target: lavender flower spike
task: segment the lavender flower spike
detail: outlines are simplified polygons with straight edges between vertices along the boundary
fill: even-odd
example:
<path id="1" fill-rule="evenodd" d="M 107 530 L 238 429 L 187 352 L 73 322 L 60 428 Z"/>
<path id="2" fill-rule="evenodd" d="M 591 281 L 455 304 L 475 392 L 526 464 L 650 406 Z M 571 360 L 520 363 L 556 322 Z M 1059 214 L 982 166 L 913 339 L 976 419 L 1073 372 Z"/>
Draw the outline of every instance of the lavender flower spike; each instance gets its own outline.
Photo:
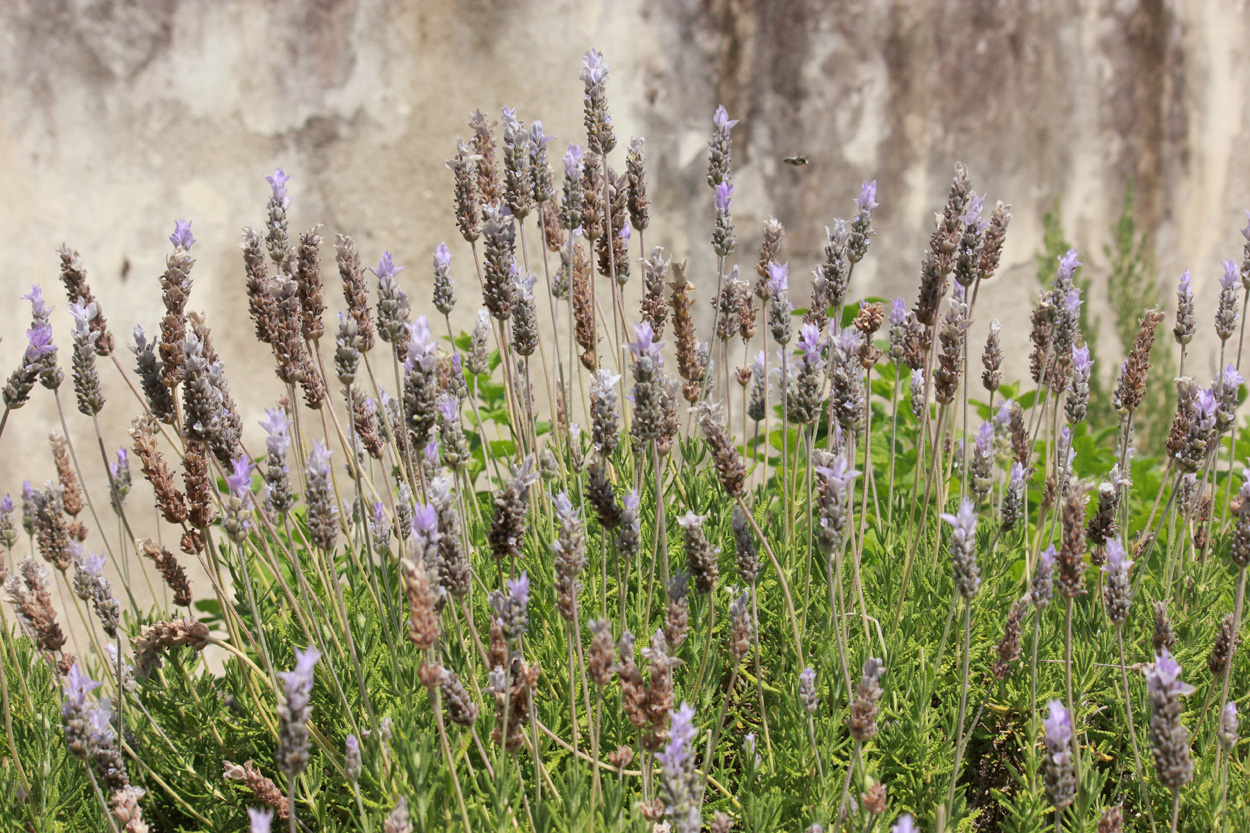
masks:
<path id="1" fill-rule="evenodd" d="M 320 653 L 314 646 L 295 653 L 296 665 L 291 672 L 278 672 L 283 685 L 283 694 L 277 709 L 281 722 L 277 759 L 279 770 L 290 777 L 298 776 L 307 766 L 309 751 L 309 731 L 306 724 L 311 714 L 311 697 L 314 680 L 314 668 L 320 657 Z"/>
<path id="2" fill-rule="evenodd" d="M 981 581 L 976 560 L 975 543 L 977 516 L 975 505 L 965 496 L 956 514 L 943 513 L 940 518 L 953 526 L 949 543 L 952 558 L 955 584 L 960 594 L 966 599 L 971 599 L 978 589 Z"/>
<path id="3" fill-rule="evenodd" d="M 699 833 L 702 826 L 701 808 L 702 804 L 702 779 L 696 774 L 693 743 L 698 731 L 694 724 L 695 711 L 689 703 L 683 703 L 681 707 L 672 713 L 668 744 L 662 752 L 656 754 L 656 760 L 660 763 L 666 814 L 673 820 L 674 828 L 679 833 Z"/>

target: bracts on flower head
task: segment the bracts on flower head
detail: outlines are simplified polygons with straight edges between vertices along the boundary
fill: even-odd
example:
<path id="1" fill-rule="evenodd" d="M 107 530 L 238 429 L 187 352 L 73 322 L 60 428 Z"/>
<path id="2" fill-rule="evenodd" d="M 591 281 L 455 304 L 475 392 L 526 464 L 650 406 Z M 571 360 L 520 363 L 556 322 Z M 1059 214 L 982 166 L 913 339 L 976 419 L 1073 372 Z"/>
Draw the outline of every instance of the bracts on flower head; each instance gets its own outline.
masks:
<path id="1" fill-rule="evenodd" d="M 718 403 L 706 401 L 698 404 L 695 408 L 701 431 L 712 452 L 715 468 L 722 487 L 730 499 L 743 495 L 746 475 L 746 464 L 739 455 L 726 424 L 722 406 Z"/>
<path id="2" fill-rule="evenodd" d="M 289 777 L 294 778 L 303 772 L 308 762 L 310 744 L 307 724 L 312 712 L 311 697 L 314 680 L 314 668 L 321 654 L 314 646 L 302 651 L 296 651 L 294 671 L 278 673 L 284 687 L 277 709 L 280 720 L 279 743 L 277 762 L 279 770 Z"/>
<path id="3" fill-rule="evenodd" d="M 884 692 L 878 682 L 886 669 L 880 659 L 869 657 L 863 664 L 861 677 L 855 688 L 855 696 L 851 704 L 847 721 L 850 734 L 853 739 L 861 743 L 868 741 L 876 735 L 878 730 L 876 719 L 879 707 L 878 702 Z"/>
<path id="4" fill-rule="evenodd" d="M 591 48 L 583 57 L 583 67 L 579 76 L 585 85 L 584 106 L 584 123 L 587 133 L 587 143 L 589 150 L 597 154 L 609 153 L 615 146 L 616 140 L 607 106 L 605 85 L 609 72 L 608 66 L 601 53 Z"/>
<path id="5" fill-rule="evenodd" d="M 429 569 L 434 565 L 427 565 L 414 551 L 414 557 L 402 559 L 401 566 L 405 592 L 409 607 L 408 638 L 421 651 L 426 651 L 436 643 L 439 635 L 439 619 L 437 610 L 442 598 L 442 588 L 437 585 L 437 576 L 431 576 Z"/>
<path id="6" fill-rule="evenodd" d="M 1060 548 L 1056 559 L 1058 588 L 1060 595 L 1067 599 L 1071 599 L 1086 592 L 1084 584 L 1084 572 L 1087 567 L 1084 558 L 1086 550 L 1085 515 L 1085 507 L 1086 497 L 1079 487 L 1071 489 L 1064 503 L 1061 514 L 1063 531 Z"/>
<path id="7" fill-rule="evenodd" d="M 1125 550 L 1115 538 L 1109 538 L 1106 542 L 1106 563 L 1101 569 L 1106 575 L 1106 585 L 1104 589 L 1104 602 L 1109 620 L 1118 626 L 1127 620 L 1131 599 L 1132 588 L 1127 574 L 1133 563 Z"/>
<path id="8" fill-rule="evenodd" d="M 506 581 L 507 592 L 492 591 L 488 600 L 500 622 L 506 639 L 514 643 L 519 641 L 525 634 L 528 624 L 528 607 L 530 596 L 530 583 L 527 572 L 523 571 L 516 579 L 510 579 Z"/>
<path id="9" fill-rule="evenodd" d="M 709 158 L 707 180 L 709 186 L 713 188 L 727 182 L 731 174 L 732 160 L 732 142 L 730 132 L 739 121 L 735 119 L 731 120 L 724 105 L 719 105 L 713 116 L 714 131 L 709 142 Z"/>
<path id="10" fill-rule="evenodd" d="M 983 281 L 989 280 L 994 274 L 998 267 L 1007 229 L 1012 218 L 1011 205 L 998 201 L 991 215 L 988 227 L 985 231 L 980 252 L 979 267 L 979 279 Z"/>
<path id="11" fill-rule="evenodd" d="M 174 647 L 189 646 L 198 651 L 203 650 L 208 644 L 210 634 L 206 624 L 186 618 L 151 623 L 140 628 L 139 635 L 132 640 L 135 659 L 135 673 L 141 679 L 148 677 L 154 671 L 161 667 L 163 652 Z"/>
<path id="12" fill-rule="evenodd" d="M 1221 677 L 1227 673 L 1231 659 L 1236 650 L 1238 640 L 1234 631 L 1233 614 L 1229 613 L 1222 618 L 1213 641 L 1208 663 L 1208 669 L 1213 677 Z"/>
<path id="13" fill-rule="evenodd" d="M 539 477 L 534 469 L 534 455 L 527 455 L 518 467 L 512 467 L 512 480 L 495 494 L 495 516 L 491 521 L 489 534 L 490 552 L 495 559 L 520 558 L 521 544 L 525 538 L 525 519 L 530 487 L 536 483 Z"/>
<path id="14" fill-rule="evenodd" d="M 730 589 L 733 597 L 729 607 L 730 624 L 729 643 L 729 651 L 732 661 L 736 664 L 746 658 L 756 639 L 756 626 L 752 614 L 749 589 L 740 591 L 735 587 Z"/>
<path id="15" fill-rule="evenodd" d="M 1180 722 L 1181 708 L 1179 697 L 1193 693 L 1194 687 L 1180 680 L 1181 666 L 1164 647 L 1156 656 L 1155 662 L 1146 669 L 1147 690 L 1152 709 L 1151 726 L 1152 751 L 1157 775 L 1161 783 L 1170 790 L 1178 790 L 1192 779 L 1193 767 L 1189 745 L 1189 731 Z"/>
<path id="16" fill-rule="evenodd" d="M 670 649 L 675 650 L 685 642 L 689 627 L 689 588 L 690 574 L 683 568 L 673 573 L 665 587 L 667 597 L 665 618 L 663 629 L 666 642 Z"/>
<path id="17" fill-rule="evenodd" d="M 1196 329 L 1194 306 L 1194 298 L 1190 273 L 1187 269 L 1180 277 L 1177 290 L 1177 304 L 1176 323 L 1173 330 L 1174 336 L 1178 344 L 1186 345 L 1191 341 Z"/>
<path id="18" fill-rule="evenodd" d="M 992 667 L 992 676 L 997 681 L 1001 681 L 1010 673 L 1012 666 L 1020 657 L 1023 620 L 1030 606 L 1031 596 L 1027 594 L 1014 602 L 1005 623 L 1003 635 L 996 648 L 997 656 Z"/>
<path id="19" fill-rule="evenodd" d="M 719 567 L 718 563 L 719 549 L 711 545 L 707 539 L 703 528 L 705 517 L 689 511 L 678 519 L 678 523 L 683 529 L 687 567 L 692 575 L 696 591 L 703 594 L 711 593 L 719 575 Z"/>
<path id="20" fill-rule="evenodd" d="M 577 600 L 582 586 L 581 575 L 587 564 L 585 549 L 585 535 L 582 518 L 566 492 L 561 492 L 552 498 L 557 528 L 556 538 L 551 545 L 553 553 L 556 578 L 557 603 L 561 616 L 567 621 L 573 621 L 577 608 Z"/>
<path id="21" fill-rule="evenodd" d="M 731 524 L 735 545 L 737 570 L 742 581 L 749 585 L 754 585 L 758 576 L 760 568 L 759 552 L 759 543 L 750 524 L 750 520 L 740 506 L 735 505 L 732 516 Z"/>
<path id="22" fill-rule="evenodd" d="M 634 490 L 625 495 L 623 499 L 619 525 L 617 529 L 615 540 L 618 556 L 627 563 L 633 560 L 639 554 L 641 547 L 641 499 L 638 491 Z"/>
<path id="23" fill-rule="evenodd" d="M 333 452 L 319 440 L 314 440 L 308 454 L 308 459 L 305 471 L 307 490 L 305 497 L 310 535 L 313 544 L 326 553 L 333 552 L 339 529 L 339 511 L 335 501 L 330 476 L 329 460 Z"/>
<path id="24" fill-rule="evenodd" d="M 83 308 L 94 306 L 95 312 L 92 316 L 89 326 L 93 336 L 90 340 L 91 347 L 99 357 L 105 357 L 111 355 L 114 344 L 114 338 L 108 330 L 104 317 L 87 281 L 87 274 L 79 253 L 63 244 L 58 250 L 61 266 L 60 277 L 65 287 L 71 305 L 77 305 Z"/>
<path id="25" fill-rule="evenodd" d="M 1048 706 L 1049 714 L 1043 722 L 1047 752 L 1045 760 L 1045 790 L 1048 801 L 1058 811 L 1071 805 L 1075 799 L 1077 787 L 1072 751 L 1073 728 L 1071 716 L 1060 700 L 1050 700 Z"/>
<path id="26" fill-rule="evenodd" d="M 1150 365 L 1150 352 L 1154 342 L 1155 332 L 1164 315 L 1159 309 L 1147 310 L 1142 317 L 1138 333 L 1128 357 L 1121 369 L 1113 395 L 1113 406 L 1118 414 L 1123 417 L 1135 411 L 1140 404 L 1144 395 L 1147 375 Z"/>
<path id="27" fill-rule="evenodd" d="M 977 515 L 973 502 L 965 497 L 961 502 L 958 512 L 954 514 L 942 513 L 941 519 L 952 526 L 949 544 L 952 561 L 955 586 L 960 595 L 969 600 L 976 594 L 981 582 L 976 556 L 976 537 Z"/>
<path id="28" fill-rule="evenodd" d="M 28 557 L 19 566 L 18 573 L 10 574 L 4 582 L 4 587 L 7 598 L 13 604 L 19 621 L 41 651 L 55 653 L 64 646 L 66 639 L 56 619 L 56 611 L 52 604 L 47 571 Z"/>
<path id="29" fill-rule="evenodd" d="M 657 753 L 655 757 L 661 768 L 661 784 L 663 788 L 665 811 L 678 833 L 699 833 L 702 827 L 703 779 L 696 770 L 695 749 L 694 741 L 698 733 L 694 723 L 695 710 L 686 702 L 672 714 L 668 744 L 662 752 Z"/>
<path id="30" fill-rule="evenodd" d="M 984 388 L 991 393 L 995 392 L 1001 384 L 1001 367 L 1003 356 L 1000 340 L 1001 325 L 997 320 L 993 320 L 990 325 L 986 343 L 982 357 L 982 363 L 984 370 L 982 374 L 982 383 Z"/>

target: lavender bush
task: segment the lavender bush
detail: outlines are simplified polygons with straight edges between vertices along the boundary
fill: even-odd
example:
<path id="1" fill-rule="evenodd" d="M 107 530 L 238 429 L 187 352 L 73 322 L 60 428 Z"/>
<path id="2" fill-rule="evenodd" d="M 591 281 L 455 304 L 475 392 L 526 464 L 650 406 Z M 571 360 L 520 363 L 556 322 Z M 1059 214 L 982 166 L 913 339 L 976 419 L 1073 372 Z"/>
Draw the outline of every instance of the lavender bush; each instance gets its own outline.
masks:
<path id="1" fill-rule="evenodd" d="M 1206 298 L 1183 275 L 1172 333 L 1182 355 L 1178 380 L 1152 372 L 1167 331 L 1159 308 L 1134 307 L 1122 362 L 1093 353 L 1083 314 L 1092 285 L 1076 251 L 1055 249 L 1032 316 L 1028 380 L 1009 379 L 997 320 L 987 325 L 1011 206 L 988 208 L 959 164 L 922 258 L 916 301 L 852 298 L 855 266 L 873 254 L 877 183 L 868 182 L 835 220 L 809 289 L 793 280 L 780 220 L 753 231 L 734 221 L 733 118 L 720 106 L 709 120 L 707 237 L 716 261 L 716 291 L 698 298 L 679 256 L 645 245 L 653 224 L 642 139 L 617 142 L 604 56 L 585 55 L 584 142 L 556 150 L 540 122 L 474 113 L 447 166 L 453 242 L 432 246 L 432 305 L 390 251 L 363 254 L 347 233 L 333 240 L 343 308 L 326 334 L 332 299 L 319 226 L 296 232 L 298 178 L 275 170 L 259 227 L 243 229 L 240 274 L 256 339 L 273 353 L 276 381 L 266 389 L 232 390 L 208 320 L 195 309 L 192 223 L 176 220 L 159 286 L 164 313 L 157 322 L 127 322 L 92 292 L 83 259 L 67 247 L 58 252 L 73 341 L 53 343 L 51 294 L 33 286 L 25 350 L 5 386 L 0 431 L 33 396 L 53 397 L 60 420 L 49 447 L 58 476 L 0 499 L 0 574 L 6 599 L 0 650 L 0 821 L 5 830 L 220 831 L 611 830 L 1150 830 L 1246 829 L 1250 810 L 1237 718 L 1250 678 L 1240 643 L 1250 551 L 1250 486 L 1236 449 L 1250 244 Z M 1221 339 L 1218 365 L 1185 353 L 1205 314 Z M 1140 269 L 1120 260 L 1118 302 L 1140 291 Z M 473 333 L 452 331 L 452 310 L 481 301 Z M 126 438 L 102 434 L 103 409 L 133 418 Z M 101 376 L 121 375 L 131 398 L 107 402 Z M 1170 430 L 1139 431 L 1165 421 L 1150 403 L 1174 401 Z M 249 420 L 264 428 L 264 448 L 245 442 Z M 711 330 L 696 326 L 698 304 L 710 305 Z"/>

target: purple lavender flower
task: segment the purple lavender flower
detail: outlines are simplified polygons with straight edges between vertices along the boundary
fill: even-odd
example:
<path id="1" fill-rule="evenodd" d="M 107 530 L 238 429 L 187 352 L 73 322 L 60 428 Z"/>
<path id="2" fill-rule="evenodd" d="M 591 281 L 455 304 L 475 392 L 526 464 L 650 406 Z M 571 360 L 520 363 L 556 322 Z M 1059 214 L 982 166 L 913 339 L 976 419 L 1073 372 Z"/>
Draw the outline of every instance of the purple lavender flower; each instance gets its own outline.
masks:
<path id="1" fill-rule="evenodd" d="M 1074 372 L 1088 379 L 1092 368 L 1093 363 L 1088 346 L 1082 346 L 1080 347 L 1073 347 L 1072 354 L 1072 361 Z"/>
<path id="2" fill-rule="evenodd" d="M 394 278 L 405 267 L 396 266 L 389 251 L 384 251 L 379 263 L 379 267 L 370 267 L 370 271 L 379 278 Z"/>
<path id="3" fill-rule="evenodd" d="M 861 185 L 861 190 L 860 195 L 855 201 L 857 208 L 862 211 L 870 212 L 880 204 L 876 202 L 877 184 L 876 180 L 872 180 Z"/>
<path id="4" fill-rule="evenodd" d="M 450 266 L 451 254 L 445 242 L 440 242 L 434 252 L 434 266 L 436 270 L 446 269 Z"/>
<path id="5" fill-rule="evenodd" d="M 891 309 L 889 321 L 892 327 L 897 327 L 902 325 L 907 319 L 907 308 L 905 300 L 901 297 L 897 297 L 891 301 Z"/>
<path id="6" fill-rule="evenodd" d="M 256 808 L 248 808 L 250 828 L 250 833 L 271 833 L 272 812 L 268 810 L 264 810 Z"/>
<path id="7" fill-rule="evenodd" d="M 265 409 L 265 419 L 257 423 L 266 431 L 266 444 L 269 455 L 280 458 L 285 458 L 290 446 L 291 439 L 289 429 L 292 423 L 287 419 L 285 410 L 281 408 Z"/>
<path id="8" fill-rule="evenodd" d="M 1010 419 L 1011 407 L 1014 400 L 1008 399 L 1001 403 L 995 415 L 994 420 L 998 425 L 1004 427 L 1009 425 Z"/>
<path id="9" fill-rule="evenodd" d="M 913 818 L 910 814 L 905 813 L 899 816 L 898 822 L 891 827 L 891 833 L 920 833 L 919 829 L 915 824 Z"/>
<path id="10" fill-rule="evenodd" d="M 290 201 L 286 188 L 286 184 L 290 178 L 282 168 L 277 168 L 273 175 L 265 177 L 266 181 L 271 185 L 272 193 L 274 200 L 281 204 L 284 209 L 289 207 Z"/>
<path id="11" fill-rule="evenodd" d="M 449 394 L 444 394 L 439 397 L 436 407 L 440 415 L 446 423 L 454 423 L 458 421 L 459 409 L 459 401 L 456 397 Z"/>
<path id="12" fill-rule="evenodd" d="M 1070 285 L 1076 268 L 1082 265 L 1078 258 L 1078 252 L 1074 249 L 1067 252 L 1059 258 L 1059 265 L 1055 283 L 1055 288 L 1066 288 Z"/>
<path id="13" fill-rule="evenodd" d="M 634 325 L 636 341 L 627 345 L 628 349 L 639 359 L 646 355 L 654 363 L 656 371 L 663 367 L 663 360 L 661 352 L 664 342 L 654 341 L 654 331 L 650 323 L 645 320 Z"/>
<path id="14" fill-rule="evenodd" d="M 566 177 L 574 177 L 578 179 L 582 177 L 584 165 L 584 151 L 582 147 L 570 142 L 564 156 L 564 163 L 566 171 Z"/>
<path id="15" fill-rule="evenodd" d="M 727 109 L 723 105 L 719 105 L 714 114 L 713 119 L 714 124 L 717 129 L 722 131 L 726 131 L 730 130 L 738 123 L 737 119 L 729 120 Z"/>
<path id="16" fill-rule="evenodd" d="M 361 753 L 359 742 L 355 734 L 348 734 L 345 739 L 345 770 L 349 780 L 354 784 L 358 782 L 362 766 Z"/>
<path id="17" fill-rule="evenodd" d="M 975 439 L 975 447 L 978 452 L 984 455 L 988 455 L 991 451 L 995 433 L 993 422 L 987 420 L 982 422 L 978 429 L 978 433 Z"/>
<path id="18" fill-rule="evenodd" d="M 13 521 L 13 516 L 15 505 L 10 495 L 6 494 L 0 501 L 0 545 L 7 549 L 12 549 L 18 541 L 18 537 L 15 525 Z"/>
<path id="19" fill-rule="evenodd" d="M 44 300 L 41 288 L 37 285 L 31 285 L 31 291 L 27 294 L 20 297 L 26 300 L 30 300 L 32 305 L 32 316 L 37 321 L 46 321 L 50 318 L 50 314 L 53 307 L 48 306 Z"/>
<path id="20" fill-rule="evenodd" d="M 1053 699 L 1048 702 L 1048 716 L 1043 721 L 1046 742 L 1052 753 L 1068 748 L 1071 742 L 1073 731 L 1073 727 L 1071 717 L 1061 701 Z"/>
<path id="21" fill-rule="evenodd" d="M 56 353 L 51 325 L 46 322 L 42 322 L 26 331 L 28 342 L 24 357 L 24 361 L 30 364 L 38 363 L 44 356 Z"/>
<path id="22" fill-rule="evenodd" d="M 804 355 L 805 361 L 811 366 L 818 368 L 823 367 L 823 341 L 819 327 L 813 323 L 804 323 L 801 327 L 798 344 Z"/>
<path id="23" fill-rule="evenodd" d="M 433 354 L 435 350 L 435 344 L 426 315 L 419 315 L 409 326 L 409 342 L 407 348 L 407 356 L 405 362 L 405 370 L 411 370 L 414 362 L 419 361 Z"/>
<path id="24" fill-rule="evenodd" d="M 608 76 L 609 68 L 601 53 L 594 49 L 589 49 L 583 57 L 583 68 L 580 73 L 580 78 L 588 88 L 598 85 L 605 81 Z"/>
<path id="25" fill-rule="evenodd" d="M 510 579 L 505 582 L 510 596 L 515 603 L 523 607 L 527 607 L 529 602 L 530 594 L 530 583 L 528 577 L 527 571 L 523 571 L 519 577 L 515 579 Z"/>
<path id="26" fill-rule="evenodd" d="M 788 263 L 782 263 L 770 262 L 767 267 L 768 275 L 768 286 L 771 296 L 775 299 L 784 296 L 788 288 Z"/>
<path id="27" fill-rule="evenodd" d="M 1034 576 L 1031 597 L 1034 606 L 1040 610 L 1048 606 L 1053 597 L 1053 577 L 1057 554 L 1056 548 L 1051 544 L 1040 555 Z"/>
<path id="28" fill-rule="evenodd" d="M 196 241 L 190 229 L 191 224 L 191 220 L 176 220 L 176 224 L 174 232 L 170 235 L 169 239 L 174 246 L 188 251 Z"/>
<path id="29" fill-rule="evenodd" d="M 85 709 L 87 702 L 87 695 L 103 684 L 93 680 L 84 672 L 80 662 L 75 662 L 71 667 L 63 684 L 63 690 L 66 700 L 62 707 L 62 716 L 68 716 L 72 711 Z"/>
<path id="30" fill-rule="evenodd" d="M 1224 272 L 1220 279 L 1221 289 L 1228 290 L 1234 289 L 1240 278 L 1238 268 L 1235 262 L 1230 259 L 1223 259 L 1222 264 Z"/>
<path id="31" fill-rule="evenodd" d="M 726 180 L 718 184 L 715 188 L 714 204 L 716 211 L 720 214 L 728 214 L 732 209 L 732 200 L 734 188 L 732 183 Z"/>
<path id="32" fill-rule="evenodd" d="M 232 461 L 233 473 L 226 477 L 227 484 L 231 495 L 242 500 L 251 493 L 252 473 L 255 465 L 245 454 Z"/>
<path id="33" fill-rule="evenodd" d="M 1071 716 L 1060 700 L 1052 699 L 1048 705 L 1048 716 L 1043 722 L 1047 752 L 1045 760 L 1045 792 L 1052 806 L 1059 810 L 1068 807 L 1074 801 L 1077 787 L 1071 747 L 1073 728 Z"/>

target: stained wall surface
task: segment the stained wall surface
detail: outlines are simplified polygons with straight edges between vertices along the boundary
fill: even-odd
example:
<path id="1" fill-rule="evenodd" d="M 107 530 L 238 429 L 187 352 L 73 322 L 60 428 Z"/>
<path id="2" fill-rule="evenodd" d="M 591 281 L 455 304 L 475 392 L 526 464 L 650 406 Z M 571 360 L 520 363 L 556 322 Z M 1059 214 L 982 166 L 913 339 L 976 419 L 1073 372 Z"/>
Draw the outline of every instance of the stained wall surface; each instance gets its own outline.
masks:
<path id="1" fill-rule="evenodd" d="M 178 3 L 171 0 L 8 0 L 0 11 L 0 368 L 16 365 L 29 312 L 19 296 L 39 282 L 60 307 L 53 316 L 63 343 L 70 326 L 56 277 L 56 249 L 63 241 L 80 252 L 111 324 L 124 342 L 135 323 L 153 330 L 161 310 L 157 285 L 175 218 L 191 218 L 197 242 L 192 308 L 206 312 L 248 426 L 248 443 L 261 446 L 255 422 L 282 390 L 248 323 L 239 240 L 242 225 L 263 225 L 267 174 L 280 165 L 290 173 L 294 226 L 355 235 L 366 261 L 392 251 L 414 298 L 428 302 L 431 250 L 443 239 L 451 245 L 462 297 L 453 324 L 467 327 L 479 303 L 468 247 L 456 235 L 450 211 L 451 175 L 444 165 L 474 108 L 542 120 L 559 156 L 567 140 L 582 141 L 580 55 L 593 45 L 608 57 L 610 107 L 622 141 L 645 135 L 654 210 L 646 241 L 690 262 L 689 273 L 706 299 L 716 271 L 709 245 L 712 195 L 705 182 L 706 145 L 713 109 L 722 102 L 740 122 L 734 131 L 735 211 L 742 267 L 750 270 L 763 221 L 773 214 L 787 226 L 786 255 L 799 284 L 820 259 L 827 224 L 850 214 L 861 180 L 878 180 L 877 238 L 855 275 L 854 295 L 914 297 L 921 254 L 957 159 L 969 165 L 977 191 L 1013 204 L 1014 216 L 1000 277 L 984 290 L 971 338 L 982 340 L 991 315 L 1003 319 L 1010 355 L 1021 370 L 1043 213 L 1058 204 L 1065 229 L 1095 276 L 1106 275 L 1108 231 L 1131 180 L 1138 191 L 1138 219 L 1150 236 L 1166 298 L 1181 270 L 1192 268 L 1202 324 L 1190 367 L 1201 376 L 1213 369 L 1216 344 L 1208 333 L 1222 257 L 1240 259 L 1250 186 L 1246 101 L 1250 90 L 1250 22 L 1244 2 L 948 0 L 618 0 L 607 2 L 448 0 L 228 0 Z M 51 476 L 45 436 L 58 417 L 51 398 L 39 390 L 32 405 L 12 415 L 0 445 L 0 493 Z M 102 419 L 109 445 L 119 445 L 136 408 L 112 367 L 104 367 L 111 402 Z M 66 397 L 68 420 L 97 471 L 89 424 Z M 328 268 L 331 297 L 338 302 L 338 280 Z M 809 158 L 804 167 L 783 164 L 793 154 Z"/>

